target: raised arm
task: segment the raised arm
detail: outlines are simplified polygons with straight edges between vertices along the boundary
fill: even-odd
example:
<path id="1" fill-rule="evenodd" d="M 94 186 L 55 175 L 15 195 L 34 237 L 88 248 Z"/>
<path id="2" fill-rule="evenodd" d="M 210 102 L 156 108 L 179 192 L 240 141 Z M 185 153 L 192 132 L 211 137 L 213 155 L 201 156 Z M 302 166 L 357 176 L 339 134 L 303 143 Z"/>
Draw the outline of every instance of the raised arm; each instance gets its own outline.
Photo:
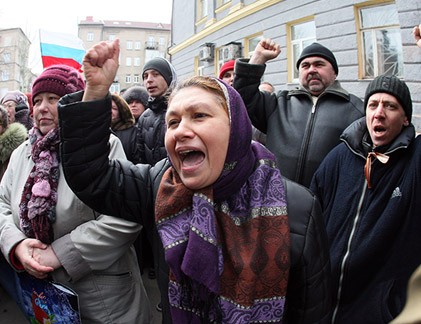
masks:
<path id="1" fill-rule="evenodd" d="M 83 60 L 83 69 L 86 80 L 86 86 L 83 98 L 83 101 L 90 101 L 104 98 L 108 94 L 109 89 L 115 78 L 119 66 L 118 59 L 120 50 L 119 47 L 119 40 L 116 39 L 112 42 L 107 42 L 103 41 L 95 45 L 87 51 Z"/>
<path id="2" fill-rule="evenodd" d="M 59 124 L 61 144 L 60 151 L 63 168 L 67 183 L 72 190 L 86 205 L 103 214 L 115 216 L 144 224 L 144 217 L 153 215 L 153 205 L 151 197 L 151 181 L 149 175 L 150 165 L 134 165 L 125 159 L 109 159 L 110 145 L 111 99 L 109 88 L 113 81 L 118 67 L 118 56 L 119 52 L 118 39 L 113 42 L 102 42 L 92 47 L 87 53 L 83 61 L 83 66 L 86 77 L 86 91 L 63 96 L 59 102 Z"/>
<path id="3" fill-rule="evenodd" d="M 247 108 L 248 113 L 252 123 L 255 127 L 264 133 L 267 131 L 267 119 L 277 107 L 277 98 L 275 94 L 271 95 L 265 92 L 262 92 L 258 89 L 266 67 L 266 62 L 277 57 L 281 51 L 279 44 L 270 39 L 263 39 L 258 43 L 250 60 L 246 59 L 237 59 L 235 66 L 235 76 L 233 84 L 234 88 L 239 92 Z"/>
<path id="4" fill-rule="evenodd" d="M 280 45 L 275 42 L 269 38 L 268 39 L 264 39 L 260 41 L 257 45 L 249 62 L 251 64 L 264 64 L 268 61 L 277 57 L 281 52 L 281 50 Z"/>

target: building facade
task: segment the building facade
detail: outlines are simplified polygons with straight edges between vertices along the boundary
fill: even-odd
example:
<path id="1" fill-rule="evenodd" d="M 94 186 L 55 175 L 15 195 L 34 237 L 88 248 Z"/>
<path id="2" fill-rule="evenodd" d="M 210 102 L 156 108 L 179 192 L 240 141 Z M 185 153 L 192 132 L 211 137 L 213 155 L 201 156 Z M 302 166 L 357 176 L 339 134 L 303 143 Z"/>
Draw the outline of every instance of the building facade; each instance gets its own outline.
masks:
<path id="1" fill-rule="evenodd" d="M 277 91 L 298 87 L 298 72 L 294 65 L 304 47 L 316 41 L 331 49 L 337 59 L 339 67 L 338 79 L 345 89 L 363 99 L 367 83 L 378 75 L 386 73 L 396 75 L 405 80 L 410 89 L 414 104 L 413 121 L 418 131 L 421 131 L 421 49 L 415 46 L 415 42 L 411 33 L 413 27 L 420 23 L 421 11 L 421 0 L 408 1 L 404 0 L 391 1 L 387 0 L 343 0 L 339 1 L 321 0 L 312 1 L 307 0 L 174 0 L 172 15 L 172 45 L 169 50 L 172 62 L 180 79 L 192 75 L 218 75 L 220 66 L 227 60 L 243 57 L 250 57 L 257 43 L 263 38 L 271 38 L 281 45 L 282 51 L 277 58 L 269 62 L 263 79 L 272 83 Z"/>
<path id="2" fill-rule="evenodd" d="M 30 41 L 20 28 L 12 28 L 8 29 L 0 29 L 0 98 L 2 98 L 7 91 L 19 90 L 25 93 L 30 89 L 31 82 L 35 77 L 28 67 L 28 60 Z"/>
<path id="3" fill-rule="evenodd" d="M 167 50 L 170 43 L 170 38 L 171 24 L 124 21 L 102 20 L 95 20 L 89 15 L 85 20 L 81 20 L 78 24 L 78 35 L 82 40 L 86 49 L 101 41 L 113 40 L 117 37 L 120 41 L 120 64 L 115 81 L 111 90 L 113 92 L 118 92 L 133 85 L 142 85 L 142 68 L 147 61 L 154 57 L 163 57 L 168 58 Z"/>

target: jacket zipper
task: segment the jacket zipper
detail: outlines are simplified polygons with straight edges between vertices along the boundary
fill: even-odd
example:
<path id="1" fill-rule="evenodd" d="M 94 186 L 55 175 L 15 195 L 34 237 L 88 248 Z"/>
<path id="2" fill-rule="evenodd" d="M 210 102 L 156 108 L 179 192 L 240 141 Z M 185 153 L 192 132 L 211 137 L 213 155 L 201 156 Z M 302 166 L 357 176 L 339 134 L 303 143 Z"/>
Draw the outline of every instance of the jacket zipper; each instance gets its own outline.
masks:
<path id="1" fill-rule="evenodd" d="M 353 226 L 351 230 L 350 235 L 348 240 L 347 249 L 341 263 L 341 271 L 339 279 L 339 284 L 337 294 L 337 301 L 333 312 L 331 324 L 335 323 L 336 316 L 339 308 L 341 297 L 344 273 L 345 266 L 349 257 L 351 248 L 352 241 L 354 237 L 357 225 L 360 218 L 361 213 L 361 209 L 364 199 L 367 187 L 366 183 L 364 178 L 364 184 L 361 196 L 359 201 L 356 215 L 354 219 Z"/>
<path id="2" fill-rule="evenodd" d="M 303 175 L 303 164 L 306 159 L 307 154 L 308 150 L 308 143 L 310 140 L 314 123 L 316 109 L 316 105 L 319 99 L 318 99 L 316 103 L 312 105 L 310 120 L 308 124 L 308 127 L 306 127 L 305 137 L 302 146 L 302 154 L 300 151 L 300 156 L 298 161 L 297 166 L 295 181 L 301 183 Z M 309 99 L 312 100 L 312 98 Z"/>

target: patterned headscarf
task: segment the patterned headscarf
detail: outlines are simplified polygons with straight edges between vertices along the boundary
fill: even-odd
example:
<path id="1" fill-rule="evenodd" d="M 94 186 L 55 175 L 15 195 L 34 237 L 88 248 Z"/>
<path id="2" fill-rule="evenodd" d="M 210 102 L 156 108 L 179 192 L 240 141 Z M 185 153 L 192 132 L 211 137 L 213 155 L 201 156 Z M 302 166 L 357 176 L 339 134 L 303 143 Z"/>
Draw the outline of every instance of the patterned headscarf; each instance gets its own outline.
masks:
<path id="1" fill-rule="evenodd" d="M 164 246 L 166 259 L 170 269 L 169 296 L 172 318 L 175 323 L 200 323 L 204 322 L 233 323 L 244 323 L 266 321 L 273 323 L 282 323 L 288 280 L 290 261 L 289 255 L 290 244 L 286 197 L 281 175 L 276 167 L 275 156 L 260 144 L 251 141 L 252 130 L 245 106 L 240 96 L 233 88 L 214 78 L 225 94 L 230 120 L 230 139 L 224 169 L 216 182 L 212 186 L 194 191 L 185 187 L 175 169 L 169 168 L 162 179 L 157 197 L 155 210 L 157 228 Z M 202 77 L 195 77 L 198 81 Z"/>

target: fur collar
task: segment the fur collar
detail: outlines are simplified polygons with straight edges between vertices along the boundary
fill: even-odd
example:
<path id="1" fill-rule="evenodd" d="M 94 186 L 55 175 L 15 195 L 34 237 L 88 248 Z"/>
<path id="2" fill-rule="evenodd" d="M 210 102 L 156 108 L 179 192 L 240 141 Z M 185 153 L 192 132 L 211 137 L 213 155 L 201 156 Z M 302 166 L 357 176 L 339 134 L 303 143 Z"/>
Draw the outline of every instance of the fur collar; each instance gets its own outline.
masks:
<path id="1" fill-rule="evenodd" d="M 25 126 L 16 122 L 9 125 L 9 126 L 1 136 L 0 134 L 0 162 L 3 163 L 9 159 L 13 151 L 23 142 L 28 138 L 28 134 L 27 130 Z"/>

